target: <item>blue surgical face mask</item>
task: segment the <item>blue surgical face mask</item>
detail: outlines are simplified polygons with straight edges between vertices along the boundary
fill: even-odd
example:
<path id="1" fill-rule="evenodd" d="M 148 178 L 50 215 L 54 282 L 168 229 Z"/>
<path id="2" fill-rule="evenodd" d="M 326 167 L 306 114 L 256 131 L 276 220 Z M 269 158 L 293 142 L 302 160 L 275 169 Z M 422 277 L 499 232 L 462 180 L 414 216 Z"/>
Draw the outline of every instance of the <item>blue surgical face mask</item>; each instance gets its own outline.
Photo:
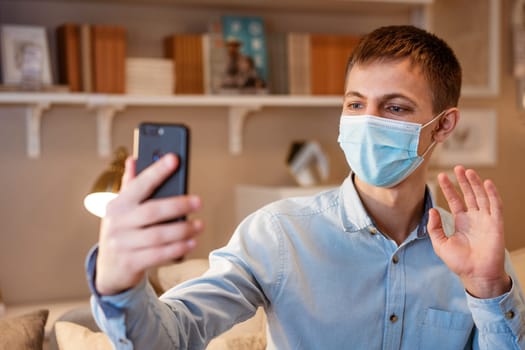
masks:
<path id="1" fill-rule="evenodd" d="M 350 115 L 341 117 L 338 141 L 344 153 L 350 167 L 357 177 L 369 184 L 380 187 L 393 187 L 408 177 L 423 161 L 425 156 L 434 145 L 434 140 L 420 157 L 417 152 L 421 130 L 435 121 L 445 113 L 444 110 L 427 123 L 423 125 L 416 123 L 394 120 L 386 118 L 368 115 Z"/>

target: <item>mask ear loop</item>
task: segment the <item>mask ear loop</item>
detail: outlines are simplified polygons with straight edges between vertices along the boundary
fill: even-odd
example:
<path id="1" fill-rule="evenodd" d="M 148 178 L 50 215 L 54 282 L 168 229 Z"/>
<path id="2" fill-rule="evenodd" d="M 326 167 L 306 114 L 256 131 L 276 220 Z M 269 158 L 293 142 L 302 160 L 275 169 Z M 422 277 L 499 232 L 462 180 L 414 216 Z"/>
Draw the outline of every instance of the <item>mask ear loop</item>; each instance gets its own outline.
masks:
<path id="1" fill-rule="evenodd" d="M 448 110 L 444 110 L 438 114 L 428 122 L 421 126 L 421 130 L 422 129 L 431 124 L 437 120 L 445 114 Z M 432 142 L 423 153 L 421 156 L 423 159 L 427 155 L 430 150 L 434 148 L 436 144 L 436 140 L 433 138 Z"/>

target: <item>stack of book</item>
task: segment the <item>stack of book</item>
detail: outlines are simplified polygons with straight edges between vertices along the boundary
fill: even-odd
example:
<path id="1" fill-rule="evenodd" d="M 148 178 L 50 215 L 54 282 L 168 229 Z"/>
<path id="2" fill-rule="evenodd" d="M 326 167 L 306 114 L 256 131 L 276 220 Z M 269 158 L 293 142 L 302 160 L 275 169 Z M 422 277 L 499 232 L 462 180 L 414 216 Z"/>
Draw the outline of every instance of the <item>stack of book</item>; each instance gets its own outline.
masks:
<path id="1" fill-rule="evenodd" d="M 126 58 L 126 94 L 154 95 L 171 95 L 174 91 L 174 84 L 175 78 L 173 66 L 173 62 L 169 59 L 153 58 Z"/>
<path id="2" fill-rule="evenodd" d="M 93 25 L 69 23 L 57 27 L 57 40 L 59 75 L 59 83 L 67 84 L 71 92 L 119 93 L 125 93 L 125 83 L 126 45 L 126 30 L 122 27 L 106 25 Z"/>

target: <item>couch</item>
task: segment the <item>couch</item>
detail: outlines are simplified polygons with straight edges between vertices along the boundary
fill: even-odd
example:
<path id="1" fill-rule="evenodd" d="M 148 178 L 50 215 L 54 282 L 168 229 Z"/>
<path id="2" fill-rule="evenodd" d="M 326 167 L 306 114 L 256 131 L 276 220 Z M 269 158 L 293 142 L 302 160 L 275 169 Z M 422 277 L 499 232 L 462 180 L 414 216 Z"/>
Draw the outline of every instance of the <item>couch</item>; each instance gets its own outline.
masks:
<path id="1" fill-rule="evenodd" d="M 101 350 L 112 349 L 108 338 L 99 330 L 92 317 L 86 299 L 81 306 L 72 308 L 55 319 L 48 326 L 51 330 L 47 336 L 48 340 L 45 344 L 44 350 Z M 48 310 L 34 310 L 29 313 L 15 317 L 0 319 L 0 349 L 42 349 L 42 345 L 45 335 L 45 326 L 48 315 Z M 266 345 L 266 316 L 261 308 L 254 317 L 240 324 L 213 340 L 206 350 L 221 350 L 244 349 L 255 350 L 264 349 Z M 207 259 L 192 259 L 180 263 L 162 267 L 150 274 L 150 281 L 159 294 L 174 285 L 202 274 L 208 267 Z M 525 287 L 525 248 L 510 252 L 510 256 L 520 284 Z"/>

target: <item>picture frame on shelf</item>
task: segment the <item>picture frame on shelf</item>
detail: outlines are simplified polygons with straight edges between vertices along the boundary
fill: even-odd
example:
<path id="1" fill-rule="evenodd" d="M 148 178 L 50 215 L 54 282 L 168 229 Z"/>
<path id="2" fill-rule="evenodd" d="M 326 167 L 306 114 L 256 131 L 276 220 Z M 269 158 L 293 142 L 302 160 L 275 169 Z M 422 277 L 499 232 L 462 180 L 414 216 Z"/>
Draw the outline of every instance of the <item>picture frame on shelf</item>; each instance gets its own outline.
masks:
<path id="1" fill-rule="evenodd" d="M 460 111 L 460 120 L 455 129 L 443 144 L 439 144 L 436 148 L 431 161 L 431 166 L 436 167 L 449 167 L 457 165 L 472 166 L 494 166 L 497 162 L 497 114 L 495 110 L 489 109 L 465 109 Z"/>
<path id="2" fill-rule="evenodd" d="M 473 7 L 471 0 L 458 0 L 452 1 L 434 2 L 433 7 L 434 18 L 447 18 L 447 21 L 433 21 L 431 26 L 434 33 L 444 39 L 454 51 L 462 67 L 463 78 L 461 94 L 466 97 L 484 97 L 497 96 L 499 92 L 500 58 L 500 22 L 501 0 L 480 0 L 476 2 L 477 6 Z"/>
<path id="3" fill-rule="evenodd" d="M 46 31 L 45 27 L 34 26 L 12 25 L 2 25 L 0 28 L 0 42 L 2 77 L 2 83 L 7 85 L 18 86 L 22 89 L 35 90 L 39 90 L 44 86 L 48 86 L 52 84 L 52 80 L 49 49 Z"/>

